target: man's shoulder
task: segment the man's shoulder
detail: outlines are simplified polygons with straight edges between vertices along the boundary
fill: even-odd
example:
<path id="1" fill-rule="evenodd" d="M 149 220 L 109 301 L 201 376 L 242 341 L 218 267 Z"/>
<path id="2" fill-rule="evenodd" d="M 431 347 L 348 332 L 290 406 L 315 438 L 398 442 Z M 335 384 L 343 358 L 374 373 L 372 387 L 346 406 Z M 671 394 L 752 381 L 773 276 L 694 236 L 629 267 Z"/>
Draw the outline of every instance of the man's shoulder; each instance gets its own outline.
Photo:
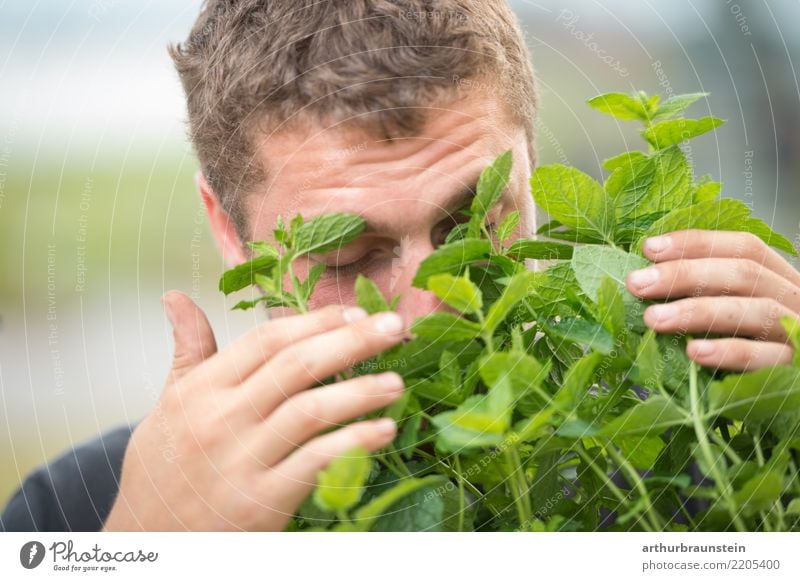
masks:
<path id="1" fill-rule="evenodd" d="M 75 446 L 54 460 L 38 468 L 27 477 L 18 491 L 12 496 L 0 517 L 0 531 L 95 531 L 100 530 L 117 494 L 122 461 L 134 426 L 125 426 L 116 428 Z"/>

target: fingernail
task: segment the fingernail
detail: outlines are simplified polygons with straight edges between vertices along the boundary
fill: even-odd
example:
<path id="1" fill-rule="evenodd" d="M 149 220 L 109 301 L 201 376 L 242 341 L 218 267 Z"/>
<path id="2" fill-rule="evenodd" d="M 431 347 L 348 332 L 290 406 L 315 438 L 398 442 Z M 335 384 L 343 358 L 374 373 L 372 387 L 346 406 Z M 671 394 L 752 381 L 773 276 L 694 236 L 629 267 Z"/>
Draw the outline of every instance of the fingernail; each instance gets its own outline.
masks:
<path id="1" fill-rule="evenodd" d="M 689 346 L 695 355 L 701 357 L 708 356 L 714 353 L 715 349 L 715 346 L 713 342 L 704 340 L 693 340 Z"/>
<path id="2" fill-rule="evenodd" d="M 668 304 L 664 304 L 662 305 L 657 305 L 649 307 L 650 316 L 659 322 L 664 322 L 676 318 L 679 312 L 678 308 L 676 306 Z"/>
<path id="3" fill-rule="evenodd" d="M 404 322 L 401 316 L 395 313 L 386 313 L 377 317 L 374 324 L 376 331 L 387 334 L 396 334 L 401 332 L 404 327 Z"/>
<path id="4" fill-rule="evenodd" d="M 387 435 L 391 435 L 395 433 L 396 429 L 396 425 L 394 421 L 390 418 L 382 418 L 374 422 L 374 427 L 380 434 Z"/>
<path id="5" fill-rule="evenodd" d="M 660 274 L 658 269 L 652 267 L 641 270 L 634 271 L 629 274 L 629 280 L 632 285 L 640 289 L 644 289 L 655 283 L 659 278 Z"/>
<path id="6" fill-rule="evenodd" d="M 402 377 L 398 373 L 392 372 L 387 372 L 378 376 L 378 380 L 382 388 L 383 388 L 387 391 L 400 391 L 405 386 Z"/>
<path id="7" fill-rule="evenodd" d="M 647 239 L 645 243 L 645 249 L 650 252 L 657 253 L 663 252 L 668 249 L 672 246 L 672 241 L 670 237 L 666 236 L 660 236 Z"/>
<path id="8" fill-rule="evenodd" d="M 345 310 L 343 316 L 346 322 L 350 323 L 354 323 L 367 318 L 368 314 L 364 309 L 356 307 L 352 307 Z"/>

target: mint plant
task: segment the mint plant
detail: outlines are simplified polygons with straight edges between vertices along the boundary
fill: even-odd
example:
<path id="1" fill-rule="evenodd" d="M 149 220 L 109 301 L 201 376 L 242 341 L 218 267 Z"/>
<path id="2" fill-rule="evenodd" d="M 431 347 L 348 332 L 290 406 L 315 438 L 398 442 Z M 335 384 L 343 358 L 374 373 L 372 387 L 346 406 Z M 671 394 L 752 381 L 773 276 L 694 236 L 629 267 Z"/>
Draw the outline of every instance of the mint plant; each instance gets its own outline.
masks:
<path id="1" fill-rule="evenodd" d="M 491 232 L 484 219 L 507 185 L 512 165 L 511 152 L 501 155 L 481 176 L 467 218 L 419 267 L 413 286 L 431 291 L 460 314 L 435 312 L 413 323 L 414 339 L 352 369 L 353 375 L 394 368 L 404 377 L 408 391 L 384 413 L 399 422 L 398 436 L 390 448 L 370 457 L 361 449 L 337 459 L 319 475 L 318 488 L 292 521 L 291 530 L 482 530 L 495 531 L 610 530 L 677 530 L 800 531 L 800 323 L 788 317 L 782 321 L 797 352 L 793 363 L 742 374 L 716 372 L 698 367 L 685 356 L 685 335 L 658 335 L 643 324 L 644 302 L 630 294 L 623 283 L 629 271 L 649 265 L 640 250 L 645 237 L 682 229 L 750 231 L 773 247 L 795 255 L 791 242 L 751 214 L 744 202 L 720 197 L 722 185 L 708 177 L 696 178 L 680 144 L 723 124 L 718 118 L 685 119 L 680 115 L 704 94 L 679 95 L 664 101 L 641 92 L 605 94 L 590 100 L 589 105 L 620 120 L 640 122 L 647 151 L 628 151 L 604 162 L 609 174 L 603 184 L 575 168 L 556 164 L 537 168 L 530 181 L 533 198 L 553 219 L 538 230 L 538 239 L 509 241 L 520 220 L 515 211 Z M 254 259 L 224 274 L 219 287 L 227 294 L 255 284 L 265 293 L 255 300 L 238 303 L 237 308 L 250 308 L 261 302 L 304 312 L 323 267 L 315 267 L 303 282 L 294 275 L 291 261 L 310 252 L 326 252 L 352 241 L 364 227 L 359 216 L 332 214 L 305 222 L 299 215 L 287 225 L 280 221 L 274 235 L 280 247 L 251 242 Z M 394 308 L 373 282 L 360 276 L 355 286 L 359 304 L 371 313 Z M 534 272 L 525 265 L 528 258 L 553 261 L 546 269 Z"/>

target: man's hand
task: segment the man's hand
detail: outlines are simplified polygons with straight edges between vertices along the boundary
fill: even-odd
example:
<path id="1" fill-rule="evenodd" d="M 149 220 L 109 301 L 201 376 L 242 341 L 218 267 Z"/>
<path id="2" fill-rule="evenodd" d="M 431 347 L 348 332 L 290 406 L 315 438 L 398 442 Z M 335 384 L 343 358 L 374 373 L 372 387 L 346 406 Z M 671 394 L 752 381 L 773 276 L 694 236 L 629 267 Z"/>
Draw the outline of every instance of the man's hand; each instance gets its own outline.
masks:
<path id="1" fill-rule="evenodd" d="M 659 264 L 628 274 L 627 287 L 635 295 L 648 300 L 679 299 L 662 305 L 651 305 L 645 312 L 645 323 L 659 333 L 719 334 L 726 338 L 691 340 L 687 347 L 687 355 L 701 365 L 729 370 L 744 371 L 791 362 L 793 352 L 780 319 L 784 315 L 798 316 L 800 312 L 800 273 L 756 236 L 748 233 L 698 230 L 685 230 L 646 240 L 643 248 L 644 256 Z"/>
<path id="2" fill-rule="evenodd" d="M 281 530 L 316 484 L 316 474 L 333 458 L 359 445 L 372 452 L 390 443 L 397 429 L 392 420 L 361 421 L 318 435 L 324 431 L 387 405 L 402 395 L 403 379 L 395 373 L 365 376 L 310 390 L 319 380 L 330 377 L 399 343 L 404 337 L 402 318 L 388 312 L 370 317 L 361 309 L 328 307 L 306 315 L 283 318 L 262 324 L 219 353 L 207 317 L 187 296 L 173 291 L 164 296 L 165 309 L 174 329 L 175 350 L 172 370 L 158 404 L 134 431 L 124 459 L 119 494 L 103 530 Z"/>

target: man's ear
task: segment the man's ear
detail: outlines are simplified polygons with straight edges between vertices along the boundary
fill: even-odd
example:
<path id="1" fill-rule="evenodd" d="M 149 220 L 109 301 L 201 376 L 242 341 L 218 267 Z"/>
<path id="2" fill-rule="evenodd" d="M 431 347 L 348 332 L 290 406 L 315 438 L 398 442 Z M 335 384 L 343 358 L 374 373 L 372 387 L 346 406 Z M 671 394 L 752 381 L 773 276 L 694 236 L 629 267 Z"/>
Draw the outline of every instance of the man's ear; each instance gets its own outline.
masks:
<path id="1" fill-rule="evenodd" d="M 242 244 L 233 222 L 222 206 L 217 195 L 212 190 L 203 174 L 200 170 L 195 177 L 199 193 L 206 209 L 211 230 L 224 260 L 230 268 L 246 261 Z"/>

